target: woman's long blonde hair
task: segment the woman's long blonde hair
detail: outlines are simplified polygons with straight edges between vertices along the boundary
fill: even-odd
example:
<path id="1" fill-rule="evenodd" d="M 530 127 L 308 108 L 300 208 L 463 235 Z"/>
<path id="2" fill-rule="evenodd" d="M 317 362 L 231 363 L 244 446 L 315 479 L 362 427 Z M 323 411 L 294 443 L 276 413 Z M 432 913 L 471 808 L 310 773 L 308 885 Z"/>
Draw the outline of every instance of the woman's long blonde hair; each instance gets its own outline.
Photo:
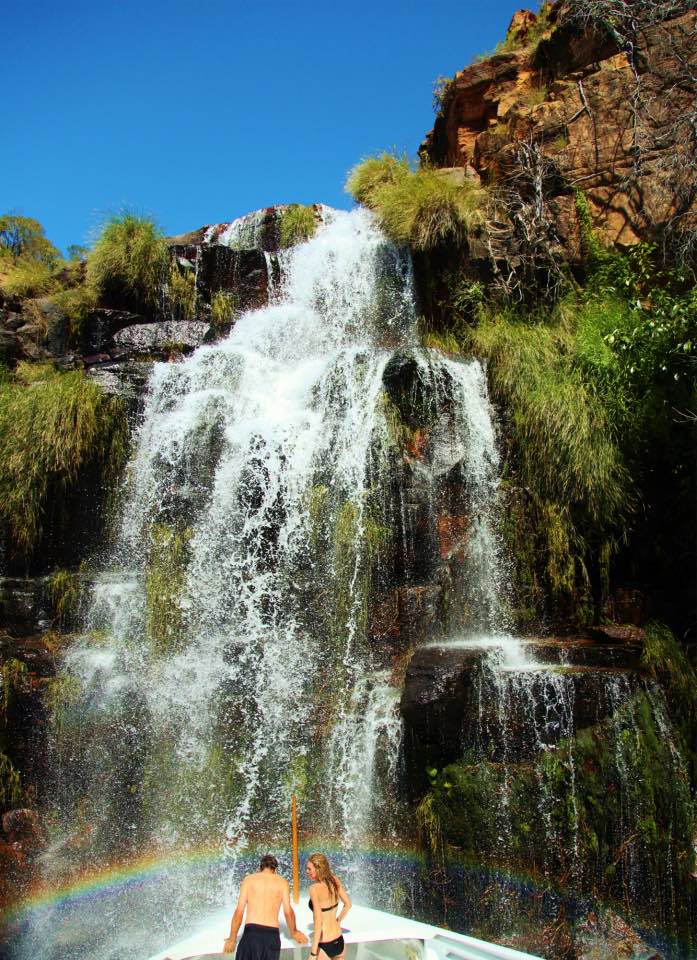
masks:
<path id="1" fill-rule="evenodd" d="M 315 868 L 317 876 L 317 881 L 326 883 L 330 896 L 333 892 L 334 897 L 338 899 L 338 883 L 333 873 L 329 862 L 326 856 L 320 853 L 316 853 L 309 856 L 309 861 Z"/>

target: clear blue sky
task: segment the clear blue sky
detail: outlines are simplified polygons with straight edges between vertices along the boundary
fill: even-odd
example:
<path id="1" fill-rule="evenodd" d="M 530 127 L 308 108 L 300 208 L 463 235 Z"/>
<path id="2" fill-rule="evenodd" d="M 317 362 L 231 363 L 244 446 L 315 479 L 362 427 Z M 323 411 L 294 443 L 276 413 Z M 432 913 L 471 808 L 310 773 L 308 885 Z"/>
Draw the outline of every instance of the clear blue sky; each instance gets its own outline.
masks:
<path id="1" fill-rule="evenodd" d="M 125 206 L 153 214 L 170 235 L 279 202 L 321 202 L 348 207 L 343 185 L 347 170 L 364 155 L 393 146 L 412 155 L 432 123 L 432 83 L 439 74 L 450 75 L 502 39 L 513 11 L 522 5 L 511 0 L 437 0 L 353 0 L 349 3 L 267 0 L 68 0 L 6 0 L 2 13 L 4 95 L 0 125 L 0 212 L 11 211 L 39 219 L 57 246 L 88 242 L 101 216 Z"/>

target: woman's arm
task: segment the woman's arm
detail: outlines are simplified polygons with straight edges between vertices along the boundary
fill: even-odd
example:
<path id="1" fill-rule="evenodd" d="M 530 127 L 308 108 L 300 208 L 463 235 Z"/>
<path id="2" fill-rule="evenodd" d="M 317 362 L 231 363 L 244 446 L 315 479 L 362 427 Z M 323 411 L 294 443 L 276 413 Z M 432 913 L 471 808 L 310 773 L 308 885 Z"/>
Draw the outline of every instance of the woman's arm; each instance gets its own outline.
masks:
<path id="1" fill-rule="evenodd" d="M 317 888 L 320 884 L 313 884 L 310 888 L 310 898 L 313 909 L 313 933 L 310 957 L 315 958 L 318 953 L 318 946 L 321 938 L 322 930 L 322 912 L 319 904 Z"/>
<path id="2" fill-rule="evenodd" d="M 343 902 L 343 908 L 337 917 L 337 921 L 340 926 L 342 921 L 351 909 L 352 903 L 349 896 L 340 880 L 335 877 L 337 884 L 337 890 L 339 899 Z"/>

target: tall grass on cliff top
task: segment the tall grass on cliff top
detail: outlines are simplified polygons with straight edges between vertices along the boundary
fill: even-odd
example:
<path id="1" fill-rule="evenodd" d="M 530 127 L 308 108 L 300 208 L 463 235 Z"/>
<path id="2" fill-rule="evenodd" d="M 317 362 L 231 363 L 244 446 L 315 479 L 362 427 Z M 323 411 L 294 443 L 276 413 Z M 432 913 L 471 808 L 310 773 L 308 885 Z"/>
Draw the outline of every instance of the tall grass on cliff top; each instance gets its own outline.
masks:
<path id="1" fill-rule="evenodd" d="M 121 398 L 108 398 L 80 371 L 59 373 L 48 364 L 32 364 L 20 363 L 13 378 L 5 373 L 0 381 L 0 530 L 8 537 L 11 548 L 17 555 L 29 557 L 40 541 L 47 513 L 54 500 L 58 504 L 75 488 L 82 471 L 92 466 L 98 468 L 105 479 L 115 475 L 125 460 L 127 425 Z"/>
<path id="2" fill-rule="evenodd" d="M 167 246 L 163 233 L 151 218 L 124 213 L 112 217 L 105 225 L 88 257 L 87 274 L 89 282 L 106 298 L 118 298 L 125 295 L 146 306 L 155 306 L 166 278 L 169 259 Z"/>
<path id="3" fill-rule="evenodd" d="M 593 305 L 561 308 L 550 325 L 519 318 L 513 313 L 484 313 L 480 324 L 470 332 L 473 349 L 488 359 L 493 393 L 508 406 L 519 451 L 521 480 L 538 499 L 567 506 L 602 536 L 622 528 L 632 510 L 634 500 L 633 485 L 620 448 L 619 437 L 627 425 L 627 406 L 615 359 L 603 340 L 604 327 L 615 318 L 600 316 Z"/>
<path id="4" fill-rule="evenodd" d="M 345 189 L 358 201 L 374 211 L 383 230 L 397 244 L 407 244 L 416 250 L 426 250 L 446 242 L 463 242 L 483 221 L 483 205 L 485 193 L 481 187 L 468 180 L 453 179 L 449 173 L 432 169 L 412 170 L 406 158 L 384 153 L 379 156 L 365 159 L 350 172 Z"/>

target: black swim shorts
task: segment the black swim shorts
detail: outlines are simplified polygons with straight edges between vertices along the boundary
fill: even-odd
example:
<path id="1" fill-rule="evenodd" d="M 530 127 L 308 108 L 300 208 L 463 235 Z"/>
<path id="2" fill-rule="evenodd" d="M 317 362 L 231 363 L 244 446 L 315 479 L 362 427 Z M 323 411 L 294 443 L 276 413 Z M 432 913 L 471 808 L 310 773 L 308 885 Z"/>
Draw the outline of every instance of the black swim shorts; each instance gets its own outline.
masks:
<path id="1" fill-rule="evenodd" d="M 278 927 L 273 927 L 252 923 L 247 923 L 237 948 L 236 953 L 237 960 L 279 960 L 281 945 L 280 933 Z"/>

